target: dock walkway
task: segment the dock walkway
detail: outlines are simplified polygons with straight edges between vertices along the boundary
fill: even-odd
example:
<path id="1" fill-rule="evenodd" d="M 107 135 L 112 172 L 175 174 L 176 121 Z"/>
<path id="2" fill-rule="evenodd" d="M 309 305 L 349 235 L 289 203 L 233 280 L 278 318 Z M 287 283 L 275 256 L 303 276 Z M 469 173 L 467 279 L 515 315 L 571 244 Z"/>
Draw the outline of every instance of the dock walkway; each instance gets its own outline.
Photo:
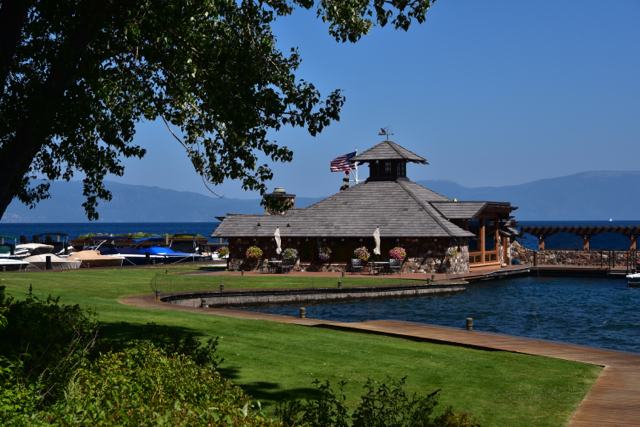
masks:
<path id="1" fill-rule="evenodd" d="M 570 420 L 568 426 L 575 427 L 640 426 L 640 355 L 554 342 L 479 332 L 473 332 L 441 327 L 393 321 L 372 321 L 352 323 L 345 323 L 292 317 L 236 310 L 186 307 L 161 302 L 155 299 L 155 295 L 141 295 L 119 299 L 121 303 L 134 306 L 184 311 L 195 313 L 233 317 L 237 318 L 266 320 L 312 327 L 326 327 L 344 330 L 367 332 L 428 341 L 452 345 L 461 345 L 479 349 L 498 350 L 539 356 L 550 357 L 602 366 L 604 369 Z"/>

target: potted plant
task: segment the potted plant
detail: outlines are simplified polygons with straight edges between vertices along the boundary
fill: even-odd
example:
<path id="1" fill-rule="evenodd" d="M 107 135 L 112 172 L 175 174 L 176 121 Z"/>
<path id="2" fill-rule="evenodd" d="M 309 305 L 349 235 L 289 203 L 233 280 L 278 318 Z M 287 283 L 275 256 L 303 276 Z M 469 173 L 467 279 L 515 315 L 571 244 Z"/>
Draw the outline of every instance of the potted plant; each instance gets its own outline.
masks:
<path id="1" fill-rule="evenodd" d="M 296 260 L 298 256 L 298 252 L 296 249 L 292 248 L 288 248 L 284 250 L 283 254 L 283 258 L 291 260 Z"/>
<path id="2" fill-rule="evenodd" d="M 246 258 L 249 259 L 253 260 L 257 260 L 261 258 L 263 254 L 262 250 L 258 247 L 256 246 L 252 246 L 247 249 L 246 254 Z"/>
<path id="3" fill-rule="evenodd" d="M 370 258 L 370 254 L 367 248 L 363 246 L 354 250 L 354 253 L 355 257 L 366 263 L 369 259 Z"/>
<path id="4" fill-rule="evenodd" d="M 406 252 L 404 248 L 400 247 L 395 247 L 389 251 L 389 254 L 392 259 L 403 260 L 406 256 Z"/>
<path id="5" fill-rule="evenodd" d="M 323 261 L 327 261 L 331 258 L 331 254 L 332 252 L 330 248 L 325 246 L 323 246 L 318 248 L 318 252 L 319 252 L 318 256 L 319 260 Z"/>
<path id="6" fill-rule="evenodd" d="M 226 246 L 220 246 L 216 251 L 216 253 L 219 259 L 222 259 L 228 256 L 230 252 L 228 247 Z"/>

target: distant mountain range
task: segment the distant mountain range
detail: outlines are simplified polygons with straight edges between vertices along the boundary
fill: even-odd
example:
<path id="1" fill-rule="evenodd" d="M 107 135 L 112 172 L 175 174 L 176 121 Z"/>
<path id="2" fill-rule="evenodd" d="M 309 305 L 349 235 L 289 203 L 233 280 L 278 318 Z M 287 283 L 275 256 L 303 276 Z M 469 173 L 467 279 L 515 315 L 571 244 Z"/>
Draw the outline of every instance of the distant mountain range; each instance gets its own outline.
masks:
<path id="1" fill-rule="evenodd" d="M 514 214 L 517 220 L 609 220 L 631 220 L 640 219 L 640 172 L 618 172 L 596 171 L 576 174 L 563 177 L 540 180 L 524 184 L 499 187 L 486 187 L 468 188 L 446 180 L 438 180 L 416 181 L 420 184 L 450 198 L 456 198 L 460 201 L 504 201 L 520 208 Z"/>
<path id="2" fill-rule="evenodd" d="M 499 187 L 465 187 L 448 180 L 434 180 L 416 181 L 420 184 L 450 198 L 456 198 L 460 201 L 506 201 L 520 208 L 514 212 L 517 220 L 605 220 L 611 218 L 615 220 L 627 220 L 640 219 L 640 198 L 637 193 L 640 188 L 640 172 L 585 172 L 564 177 L 540 180 L 525 184 Z M 259 199 L 215 198 L 192 192 L 171 190 L 153 187 L 106 182 L 107 188 L 113 192 L 113 201 L 99 204 L 100 222 L 215 222 L 217 216 L 223 216 L 227 213 L 259 214 L 263 212 Z M 54 182 L 51 186 L 51 198 L 42 202 L 32 211 L 15 200 L 2 218 L 2 222 L 42 223 L 87 222 L 83 209 L 82 182 L 67 182 Z M 307 207 L 323 198 L 296 197 L 296 208 Z"/>

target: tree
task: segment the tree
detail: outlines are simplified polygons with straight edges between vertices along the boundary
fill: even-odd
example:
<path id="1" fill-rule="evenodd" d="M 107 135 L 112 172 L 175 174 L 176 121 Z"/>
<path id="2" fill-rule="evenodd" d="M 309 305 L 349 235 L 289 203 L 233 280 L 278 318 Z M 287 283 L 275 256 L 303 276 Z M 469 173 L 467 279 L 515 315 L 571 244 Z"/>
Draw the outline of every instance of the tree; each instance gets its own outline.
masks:
<path id="1" fill-rule="evenodd" d="M 217 185 L 228 179 L 240 179 L 244 189 L 265 192 L 273 171 L 266 165 L 257 165 L 257 151 L 276 161 L 290 162 L 293 152 L 267 139 L 267 131 L 285 126 L 302 127 L 314 136 L 338 117 L 345 99 L 338 89 L 324 99 L 312 84 L 295 76 L 301 58 L 294 48 L 286 55 L 277 49 L 270 25 L 278 18 L 292 13 L 295 8 L 316 9 L 318 17 L 329 23 L 329 33 L 339 42 L 356 42 L 377 23 L 407 30 L 413 20 L 422 23 L 433 0 L 319 0 L 217 0 L 0 0 L 0 218 L 14 197 L 31 207 L 48 196 L 49 182 L 37 184 L 33 180 L 43 175 L 48 181 L 71 178 L 76 171 L 84 172 L 85 209 L 89 219 L 97 219 L 98 199 L 110 201 L 111 195 L 102 183 L 106 174 L 123 175 L 122 157 L 143 157 L 146 149 L 132 143 L 137 121 L 163 119 L 168 127 L 180 128 L 179 137 L 195 169 L 205 181 Z"/>

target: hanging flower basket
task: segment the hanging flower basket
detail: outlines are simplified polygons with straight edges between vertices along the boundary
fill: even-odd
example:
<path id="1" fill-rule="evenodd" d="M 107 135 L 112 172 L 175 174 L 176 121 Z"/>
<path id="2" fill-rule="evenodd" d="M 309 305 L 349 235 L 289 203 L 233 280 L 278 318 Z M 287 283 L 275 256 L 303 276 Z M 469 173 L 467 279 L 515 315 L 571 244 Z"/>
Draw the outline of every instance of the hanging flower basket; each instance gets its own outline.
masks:
<path id="1" fill-rule="evenodd" d="M 219 248 L 218 248 L 216 252 L 219 259 L 220 257 L 220 259 L 224 258 L 229 255 L 230 252 L 228 247 L 224 246 L 223 246 Z"/>
<path id="2" fill-rule="evenodd" d="M 324 261 L 328 261 L 331 257 L 332 252 L 330 248 L 325 246 L 317 248 L 319 253 L 318 256 L 319 260 Z"/>
<path id="3" fill-rule="evenodd" d="M 251 259 L 256 259 L 256 260 L 261 258 L 263 253 L 261 249 L 256 246 L 252 246 L 247 249 L 246 254 L 246 258 Z"/>
<path id="4" fill-rule="evenodd" d="M 404 248 L 400 247 L 396 247 L 389 251 L 389 254 L 392 259 L 403 260 L 406 256 L 406 252 Z"/>
<path id="5" fill-rule="evenodd" d="M 283 257 L 290 260 L 293 259 L 293 260 L 297 259 L 298 255 L 298 251 L 296 249 L 292 248 L 286 248 L 283 253 Z"/>
<path id="6" fill-rule="evenodd" d="M 451 259 L 457 257 L 458 253 L 457 249 L 449 248 L 446 253 L 446 257 L 449 259 Z"/>
<path id="7" fill-rule="evenodd" d="M 354 254 L 356 257 L 364 262 L 368 261 L 370 257 L 370 254 L 367 248 L 363 246 L 354 250 Z"/>

